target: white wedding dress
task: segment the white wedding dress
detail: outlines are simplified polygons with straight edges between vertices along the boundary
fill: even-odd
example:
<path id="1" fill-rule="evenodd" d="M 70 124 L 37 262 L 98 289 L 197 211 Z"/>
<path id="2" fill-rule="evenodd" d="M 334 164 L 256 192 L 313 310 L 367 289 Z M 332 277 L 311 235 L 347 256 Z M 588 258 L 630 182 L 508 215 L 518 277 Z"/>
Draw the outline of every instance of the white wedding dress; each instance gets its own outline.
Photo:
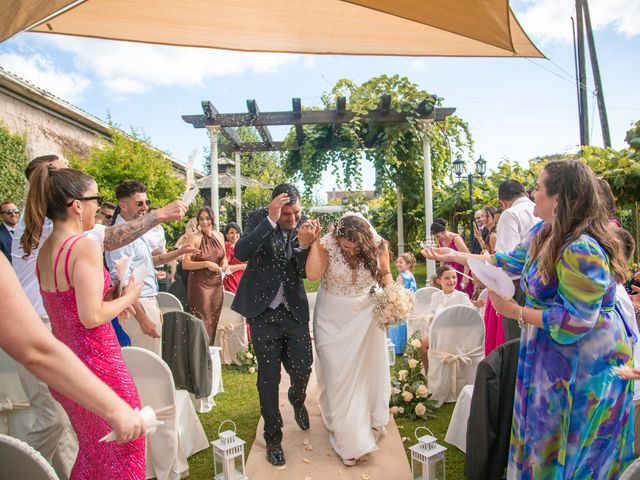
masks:
<path id="1" fill-rule="evenodd" d="M 355 270 L 349 268 L 335 239 L 330 234 L 321 238 L 321 243 L 328 253 L 329 260 L 327 270 L 322 277 L 314 312 L 314 340 L 316 352 L 315 372 L 320 391 L 319 404 L 324 422 L 330 434 L 330 441 L 337 454 L 344 460 L 357 459 L 378 449 L 376 443 L 379 433 L 383 433 L 388 422 L 390 392 L 390 375 L 385 343 L 386 336 L 384 331 L 378 327 L 372 316 L 369 292 L 375 282 L 372 275 L 362 264 Z"/>

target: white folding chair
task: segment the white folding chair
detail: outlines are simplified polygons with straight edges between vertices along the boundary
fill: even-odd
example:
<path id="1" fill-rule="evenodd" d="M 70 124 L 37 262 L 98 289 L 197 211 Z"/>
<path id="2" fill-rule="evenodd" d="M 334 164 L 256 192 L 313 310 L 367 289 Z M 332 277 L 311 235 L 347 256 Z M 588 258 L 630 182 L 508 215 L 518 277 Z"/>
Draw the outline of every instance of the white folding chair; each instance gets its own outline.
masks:
<path id="1" fill-rule="evenodd" d="M 235 296 L 233 293 L 225 291 L 222 309 L 217 328 L 214 346 L 221 347 L 221 357 L 222 363 L 226 365 L 233 364 L 241 364 L 237 358 L 238 353 L 246 353 L 248 346 L 248 342 L 246 326 L 244 317 L 231 309 L 232 302 Z"/>
<path id="2" fill-rule="evenodd" d="M 167 292 L 160 292 L 157 296 L 158 305 L 160 309 L 163 314 L 167 312 L 174 311 L 184 311 L 182 304 L 178 298 L 172 294 Z"/>
<path id="3" fill-rule="evenodd" d="M 146 479 L 155 477 L 159 480 L 177 480 L 187 475 L 189 470 L 187 458 L 197 452 L 209 448 L 206 435 L 186 390 L 175 390 L 173 377 L 167 364 L 158 356 L 152 352 L 138 347 L 124 347 L 121 353 L 135 383 L 143 406 L 151 406 L 160 420 L 164 422 L 154 433 L 147 436 L 147 448 Z"/>
<path id="4" fill-rule="evenodd" d="M 458 396 L 447 431 L 445 438 L 446 442 L 459 448 L 462 452 L 466 453 L 467 427 L 473 393 L 474 385 L 465 385 Z"/>
<path id="5" fill-rule="evenodd" d="M 434 400 L 441 402 L 452 402 L 456 400 L 464 386 L 474 383 L 478 363 L 484 358 L 484 343 L 485 333 L 483 320 L 475 308 L 467 306 L 453 306 L 442 309 L 436 316 L 431 325 L 429 341 L 427 382 Z"/>
<path id="6" fill-rule="evenodd" d="M 18 363 L 0 348 L 0 432 L 20 439 L 25 440 L 34 422 L 34 417 L 29 403 L 29 399 L 22 386 L 18 373 Z"/>
<path id="7" fill-rule="evenodd" d="M 416 295 L 416 300 L 412 311 L 407 322 L 408 330 L 408 337 L 411 337 L 416 331 L 420 331 L 423 337 L 426 333 L 427 326 L 426 317 L 426 313 L 428 312 L 432 297 L 439 289 L 432 287 L 426 287 L 417 290 Z"/>
<path id="8" fill-rule="evenodd" d="M 0 434 L 0 478 L 10 480 L 14 479 L 43 480 L 60 480 L 52 467 L 44 458 L 40 453 L 24 442 L 18 439 L 6 435 Z"/>

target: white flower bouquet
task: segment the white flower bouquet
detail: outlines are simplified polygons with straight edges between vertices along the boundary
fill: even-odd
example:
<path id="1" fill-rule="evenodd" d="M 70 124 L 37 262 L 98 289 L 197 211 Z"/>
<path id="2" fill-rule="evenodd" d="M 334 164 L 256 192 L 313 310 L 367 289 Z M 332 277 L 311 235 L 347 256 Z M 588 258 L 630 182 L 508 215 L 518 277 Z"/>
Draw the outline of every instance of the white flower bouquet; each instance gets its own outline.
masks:
<path id="1" fill-rule="evenodd" d="M 383 289 L 377 289 L 372 292 L 372 307 L 374 317 L 377 323 L 383 330 L 391 326 L 403 322 L 408 319 L 415 303 L 415 295 L 398 283 L 394 283 Z"/>

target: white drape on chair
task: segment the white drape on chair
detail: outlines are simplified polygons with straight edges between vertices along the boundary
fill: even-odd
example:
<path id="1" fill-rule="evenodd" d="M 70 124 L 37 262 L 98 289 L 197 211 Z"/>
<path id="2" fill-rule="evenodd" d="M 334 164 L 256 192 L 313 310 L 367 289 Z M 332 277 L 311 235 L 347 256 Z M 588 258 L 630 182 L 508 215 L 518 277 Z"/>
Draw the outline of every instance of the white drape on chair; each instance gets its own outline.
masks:
<path id="1" fill-rule="evenodd" d="M 416 290 L 416 300 L 412 311 L 408 320 L 408 337 L 411 337 L 416 331 L 420 331 L 422 336 L 427 334 L 427 315 L 433 294 L 439 291 L 439 289 L 432 287 L 427 287 Z"/>
<path id="2" fill-rule="evenodd" d="M 0 433 L 6 434 L 24 440 L 32 426 L 34 419 L 30 406 L 28 396 L 25 392 L 20 381 L 18 373 L 18 364 L 7 353 L 0 349 Z"/>
<path id="3" fill-rule="evenodd" d="M 473 393 L 474 385 L 465 385 L 461 391 L 456 402 L 445 438 L 446 442 L 459 448 L 461 451 L 466 453 L 466 443 L 467 427 Z"/>
<path id="4" fill-rule="evenodd" d="M 248 345 L 247 331 L 245 321 L 241 315 L 231 309 L 231 305 L 235 296 L 233 293 L 225 291 L 222 310 L 218 324 L 214 344 L 216 346 L 221 347 L 221 357 L 222 363 L 226 365 L 232 364 L 240 364 L 237 358 L 238 353 L 246 353 Z"/>
<path id="5" fill-rule="evenodd" d="M 143 406 L 151 406 L 163 422 L 154 433 L 147 436 L 147 448 L 146 479 L 155 477 L 159 480 L 177 480 L 189 473 L 187 458 L 197 452 L 208 448 L 209 444 L 203 428 L 197 416 L 188 394 L 184 389 L 176 391 L 170 369 L 162 359 L 150 351 L 136 347 L 124 347 L 122 351 L 122 355 L 136 385 Z"/>
<path id="6" fill-rule="evenodd" d="M 484 357 L 484 339 L 485 333 L 483 320 L 475 308 L 466 306 L 452 306 L 444 309 L 435 317 L 431 325 L 428 357 L 429 361 L 427 379 L 429 389 L 433 395 L 433 399 L 442 402 L 454 402 L 464 386 L 474 383 L 478 364 Z"/>
<path id="7" fill-rule="evenodd" d="M 44 458 L 40 453 L 24 442 L 13 437 L 0 434 L 0 478 L 5 479 L 44 480 L 59 480 L 53 468 Z"/>

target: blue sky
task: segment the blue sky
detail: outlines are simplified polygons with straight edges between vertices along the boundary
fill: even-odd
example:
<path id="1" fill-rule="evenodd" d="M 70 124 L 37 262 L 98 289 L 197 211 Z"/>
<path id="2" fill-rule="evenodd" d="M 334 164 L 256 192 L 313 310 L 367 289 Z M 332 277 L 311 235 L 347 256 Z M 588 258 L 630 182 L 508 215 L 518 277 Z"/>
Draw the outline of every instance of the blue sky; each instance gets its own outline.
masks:
<path id="1" fill-rule="evenodd" d="M 262 111 L 291 109 L 291 97 L 301 97 L 304 105 L 318 105 L 320 95 L 344 77 L 360 82 L 384 73 L 405 75 L 421 87 L 444 97 L 444 105 L 458 108 L 456 113 L 470 124 L 477 156 L 481 153 L 491 168 L 504 158 L 525 162 L 534 156 L 575 150 L 579 139 L 571 35 L 572 0 L 520 0 L 510 2 L 525 29 L 549 60 L 450 58 L 397 58 L 245 53 L 130 44 L 107 41 L 33 34 L 20 34 L 0 45 L 0 66 L 65 99 L 96 116 L 105 119 L 108 115 L 125 130 L 131 127 L 143 130 L 155 145 L 183 162 L 194 149 L 199 148 L 198 163 L 208 140 L 204 130 L 195 130 L 181 120 L 181 115 L 200 113 L 200 100 L 209 99 L 222 112 L 246 111 L 246 99 L 254 98 Z M 590 0 L 590 4 L 613 144 L 617 149 L 624 146 L 624 134 L 632 122 L 640 119 L 640 21 L 640 0 Z M 589 106 L 593 145 L 603 145 L 593 96 Z M 328 173 L 314 191 L 321 195 L 335 186 L 335 180 Z M 373 181 L 372 170 L 365 167 L 364 188 L 371 188 Z M 274 137 L 283 138 L 287 129 L 273 129 Z M 589 70 L 589 89 L 594 90 Z"/>

